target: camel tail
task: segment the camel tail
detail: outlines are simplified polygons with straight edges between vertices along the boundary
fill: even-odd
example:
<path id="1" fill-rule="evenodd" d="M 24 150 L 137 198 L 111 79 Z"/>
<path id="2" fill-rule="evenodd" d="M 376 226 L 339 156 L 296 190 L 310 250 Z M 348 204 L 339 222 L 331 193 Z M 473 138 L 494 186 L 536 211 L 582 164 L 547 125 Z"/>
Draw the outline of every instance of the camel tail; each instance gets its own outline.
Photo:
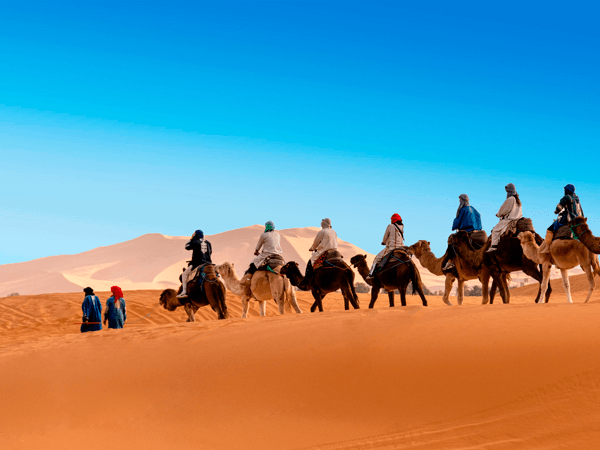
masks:
<path id="1" fill-rule="evenodd" d="M 600 277 L 600 266 L 597 254 L 593 254 L 592 260 L 591 263 L 594 274 Z"/>

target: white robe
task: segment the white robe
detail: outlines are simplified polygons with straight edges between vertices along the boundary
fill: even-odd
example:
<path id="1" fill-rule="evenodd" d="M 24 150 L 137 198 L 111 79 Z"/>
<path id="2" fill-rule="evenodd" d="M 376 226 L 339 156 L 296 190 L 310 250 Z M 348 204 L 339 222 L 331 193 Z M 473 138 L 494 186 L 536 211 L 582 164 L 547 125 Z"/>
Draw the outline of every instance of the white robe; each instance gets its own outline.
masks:
<path id="1" fill-rule="evenodd" d="M 522 205 L 517 204 L 515 196 L 507 198 L 496 215 L 500 220 L 497 225 L 493 229 L 491 235 L 492 240 L 491 245 L 496 247 L 502 235 L 506 230 L 512 221 L 522 218 Z"/>
<path id="2" fill-rule="evenodd" d="M 275 231 L 271 231 L 269 232 L 264 232 L 260 237 L 256 247 L 255 252 L 259 252 L 261 253 L 252 260 L 252 264 L 254 264 L 256 268 L 260 267 L 267 257 L 274 255 L 282 255 L 282 250 L 280 244 L 280 235 Z"/>
<path id="3" fill-rule="evenodd" d="M 330 227 L 326 227 L 319 231 L 309 251 L 313 252 L 310 259 L 312 265 L 314 265 L 317 259 L 324 253 L 328 250 L 338 248 L 337 243 L 337 235 L 335 231 Z"/>
<path id="4" fill-rule="evenodd" d="M 378 253 L 374 260 L 371 270 L 371 273 L 375 267 L 384 256 L 388 253 L 400 247 L 404 246 L 404 243 L 402 235 L 398 229 L 399 227 L 403 234 L 404 228 L 403 224 L 398 226 L 397 228 L 395 224 L 389 224 L 386 229 L 382 242 L 386 247 Z"/>

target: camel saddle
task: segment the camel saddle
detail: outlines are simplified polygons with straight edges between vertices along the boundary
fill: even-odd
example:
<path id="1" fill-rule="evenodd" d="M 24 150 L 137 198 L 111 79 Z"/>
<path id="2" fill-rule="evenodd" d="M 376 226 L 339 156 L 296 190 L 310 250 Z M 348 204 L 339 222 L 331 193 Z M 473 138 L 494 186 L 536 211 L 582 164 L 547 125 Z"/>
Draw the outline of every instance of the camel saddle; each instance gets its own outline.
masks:
<path id="1" fill-rule="evenodd" d="M 346 268 L 341 266 L 347 266 L 343 260 L 343 256 L 335 249 L 331 249 L 324 252 L 315 262 L 313 266 L 313 271 L 324 266 L 327 267 L 331 267 Z"/>
<path id="2" fill-rule="evenodd" d="M 532 220 L 528 218 L 523 217 L 516 220 L 511 221 L 511 222 L 501 237 L 501 238 L 508 237 L 516 237 L 520 232 L 529 231 L 535 235 L 535 230 L 532 223 Z"/>
<path id="3" fill-rule="evenodd" d="M 398 248 L 384 255 L 384 256 L 374 269 L 374 274 L 382 270 L 387 264 L 390 260 L 393 262 L 405 264 L 410 262 L 412 257 L 411 253 L 408 249 L 408 247 L 401 247 L 403 248 Z"/>
<path id="4" fill-rule="evenodd" d="M 218 275 L 215 269 L 215 264 L 210 264 L 206 263 L 208 264 L 203 264 L 193 269 L 188 279 L 188 283 L 193 281 L 197 281 L 199 279 L 207 279 L 212 282 L 217 281 Z"/>
<path id="5" fill-rule="evenodd" d="M 557 240 L 561 240 L 574 239 L 573 234 L 571 229 L 570 224 L 566 224 L 562 226 L 554 233 L 552 241 Z"/>
<path id="6" fill-rule="evenodd" d="M 261 266 L 257 268 L 257 271 L 268 271 L 279 274 L 281 268 L 285 263 L 285 261 L 281 255 L 272 255 L 267 257 Z"/>
<path id="7" fill-rule="evenodd" d="M 488 236 L 485 230 L 474 230 L 467 233 L 469 240 L 469 244 L 472 250 L 478 250 L 482 248 L 486 243 L 488 239 Z M 453 258 L 455 256 L 454 252 L 454 248 L 458 243 L 456 239 L 456 234 L 451 234 L 448 239 L 448 244 L 452 245 L 451 250 L 451 254 L 448 255 L 449 258 Z"/>

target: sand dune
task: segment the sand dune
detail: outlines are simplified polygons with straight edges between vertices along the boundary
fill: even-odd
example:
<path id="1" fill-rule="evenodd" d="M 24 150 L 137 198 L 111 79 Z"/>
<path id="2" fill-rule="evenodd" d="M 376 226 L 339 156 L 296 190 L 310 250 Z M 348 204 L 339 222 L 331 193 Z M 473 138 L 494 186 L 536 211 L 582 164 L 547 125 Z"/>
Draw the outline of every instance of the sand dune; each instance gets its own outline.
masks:
<path id="1" fill-rule="evenodd" d="M 581 304 L 588 287 L 583 275 L 571 278 L 575 305 L 568 305 L 560 281 L 553 281 L 554 292 L 550 305 L 533 305 L 533 286 L 512 290 L 512 304 L 479 305 L 480 298 L 470 297 L 463 307 L 446 307 L 437 296 L 429 296 L 430 307 L 419 306 L 418 297 L 408 297 L 408 307 L 388 308 L 383 295 L 374 310 L 344 311 L 339 293 L 325 297 L 325 313 L 277 315 L 274 303 L 270 301 L 267 317 L 259 317 L 255 303 L 249 319 L 242 320 L 240 300 L 228 292 L 227 301 L 232 318 L 220 322 L 209 308 L 200 309 L 197 323 L 184 323 L 185 313 L 154 309 L 160 291 L 125 291 L 130 316 L 125 329 L 79 334 L 75 322 L 79 320 L 82 294 L 54 294 L 0 298 L 0 381 L 3 387 L 0 414 L 0 449 L 142 448 L 159 449 L 406 449 L 597 449 L 600 413 L 600 346 L 596 337 L 600 315 L 600 293 L 595 293 L 590 304 Z M 299 292 L 300 307 L 307 312 L 312 300 L 309 293 Z M 360 295 L 362 308 L 368 303 L 368 294 Z M 104 302 L 108 292 L 99 295 Z"/>
<path id="2" fill-rule="evenodd" d="M 179 286 L 178 277 L 192 255 L 183 247 L 190 237 L 176 237 L 157 234 L 147 234 L 126 242 L 98 248 L 74 255 L 53 256 L 16 264 L 0 265 L 0 297 L 15 293 L 23 295 L 53 292 L 81 292 L 83 287 L 90 286 L 97 290 L 110 290 L 111 286 L 117 284 L 127 290 L 137 290 L 173 288 Z M 220 264 L 226 261 L 233 262 L 240 277 L 253 259 L 254 248 L 264 228 L 260 224 L 207 236 L 213 246 L 213 261 Z M 308 251 L 319 229 L 314 227 L 279 230 L 284 257 L 288 261 L 297 261 L 303 271 L 310 256 Z M 359 253 L 366 254 L 370 264 L 375 256 L 340 238 L 338 248 L 348 263 L 351 257 Z M 433 275 L 421 267 L 416 259 L 425 286 L 443 288 L 443 278 Z M 356 282 L 362 282 L 361 276 L 357 274 Z"/>

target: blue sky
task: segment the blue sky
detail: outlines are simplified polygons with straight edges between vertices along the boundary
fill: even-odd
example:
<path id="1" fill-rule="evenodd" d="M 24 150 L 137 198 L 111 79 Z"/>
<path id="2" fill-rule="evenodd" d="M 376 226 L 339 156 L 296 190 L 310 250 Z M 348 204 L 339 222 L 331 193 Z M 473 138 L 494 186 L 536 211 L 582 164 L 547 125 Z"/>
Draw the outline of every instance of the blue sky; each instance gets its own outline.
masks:
<path id="1" fill-rule="evenodd" d="M 496 222 L 495 214 L 505 197 L 504 185 L 513 181 L 537 230 L 548 227 L 565 184 L 574 183 L 593 231 L 600 235 L 600 192 L 597 172 L 600 137 L 600 32 L 597 26 L 600 8 L 596 2 L 499 2 L 422 0 L 387 2 L 266 1 L 216 2 L 112 2 L 42 1 L 0 2 L 0 189 L 0 265 L 56 254 L 76 253 L 153 232 L 187 236 L 200 227 L 207 235 L 273 220 L 278 228 L 318 226 L 322 217 L 330 217 L 339 237 L 376 254 L 390 216 L 397 211 L 404 218 L 407 242 L 430 239 L 435 252 L 443 252 L 461 192 L 469 195 L 488 233 Z"/>

